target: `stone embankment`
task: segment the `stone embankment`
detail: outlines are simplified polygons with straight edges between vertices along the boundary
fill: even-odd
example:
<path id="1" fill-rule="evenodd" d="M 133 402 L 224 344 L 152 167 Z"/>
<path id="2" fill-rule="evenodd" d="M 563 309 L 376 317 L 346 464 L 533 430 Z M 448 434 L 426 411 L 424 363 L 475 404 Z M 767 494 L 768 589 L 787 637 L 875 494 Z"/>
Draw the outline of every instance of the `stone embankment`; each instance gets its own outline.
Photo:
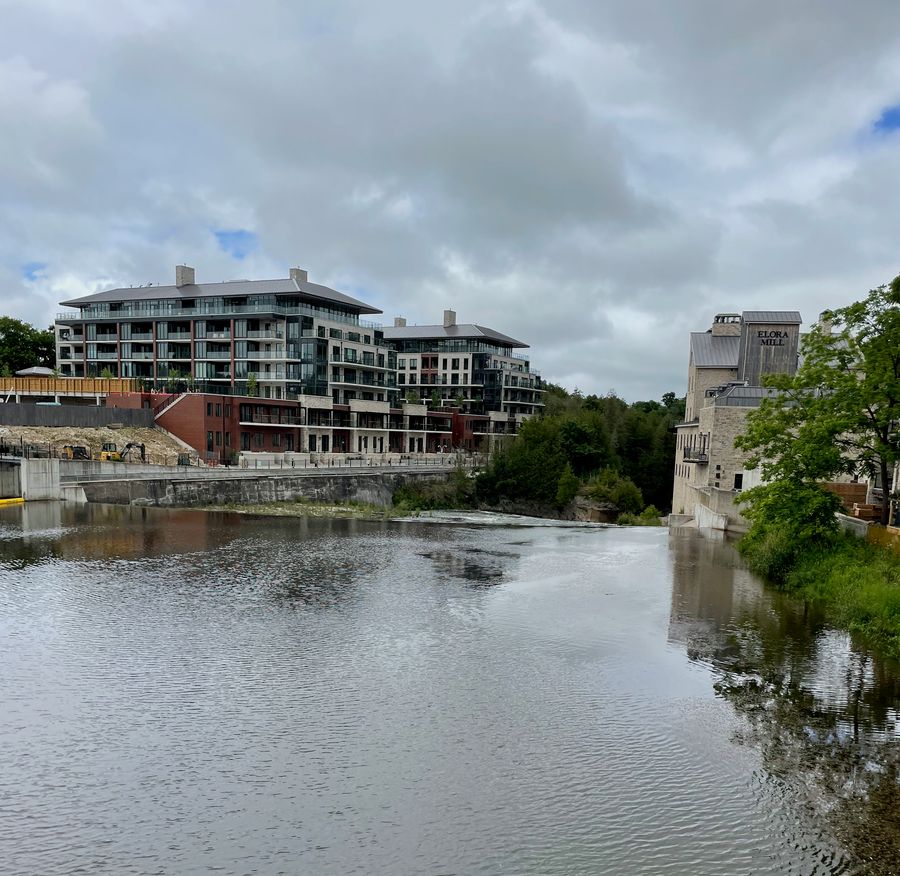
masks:
<path id="1" fill-rule="evenodd" d="M 237 504 L 252 505 L 291 501 L 298 499 L 328 503 L 357 502 L 385 508 L 391 506 L 394 492 L 404 483 L 446 480 L 449 471 L 440 469 L 403 471 L 336 469 L 321 473 L 315 470 L 291 473 L 275 473 L 235 472 L 228 475 L 196 477 L 145 477 L 110 480 L 87 480 L 63 486 L 64 497 L 76 501 L 147 506 L 175 507 Z"/>

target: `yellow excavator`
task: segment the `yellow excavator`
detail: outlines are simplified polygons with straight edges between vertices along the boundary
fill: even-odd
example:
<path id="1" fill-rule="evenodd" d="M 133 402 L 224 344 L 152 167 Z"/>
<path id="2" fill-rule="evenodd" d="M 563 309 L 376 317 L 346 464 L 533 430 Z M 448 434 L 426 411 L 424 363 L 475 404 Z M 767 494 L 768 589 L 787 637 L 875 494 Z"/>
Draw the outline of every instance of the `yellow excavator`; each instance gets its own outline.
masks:
<path id="1" fill-rule="evenodd" d="M 94 458 L 101 461 L 110 461 L 121 462 L 130 459 L 135 452 L 139 453 L 141 462 L 144 462 L 146 457 L 144 444 L 133 442 L 128 442 L 120 452 L 115 442 L 108 442 L 103 444 L 100 451 L 94 453 Z"/>
<path id="2" fill-rule="evenodd" d="M 60 459 L 77 460 L 89 460 L 90 456 L 86 447 L 75 445 L 65 445 L 60 452 Z"/>

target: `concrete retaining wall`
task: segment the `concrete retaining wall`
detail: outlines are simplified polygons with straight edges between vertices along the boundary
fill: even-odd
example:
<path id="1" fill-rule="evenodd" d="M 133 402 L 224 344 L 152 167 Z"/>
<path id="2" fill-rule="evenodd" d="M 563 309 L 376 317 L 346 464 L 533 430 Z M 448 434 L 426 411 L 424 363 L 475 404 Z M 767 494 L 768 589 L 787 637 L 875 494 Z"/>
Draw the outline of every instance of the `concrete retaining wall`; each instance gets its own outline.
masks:
<path id="1" fill-rule="evenodd" d="M 94 405 L 42 405 L 22 403 L 0 403 L 0 425 L 11 426 L 31 426 L 87 428 L 105 426 L 115 423 L 137 427 L 148 427 L 154 425 L 153 411 L 148 409 L 122 409 L 102 407 Z"/>
<path id="2" fill-rule="evenodd" d="M 293 500 L 300 498 L 325 502 L 356 501 L 389 508 L 395 490 L 403 483 L 419 481 L 444 481 L 449 476 L 445 473 L 427 472 L 370 473 L 349 471 L 324 475 L 267 475 L 222 479 L 160 479 L 144 478 L 129 480 L 84 482 L 80 485 L 87 502 L 163 506 L 190 506 L 214 504 L 258 504 Z"/>
<path id="3" fill-rule="evenodd" d="M 20 465 L 21 495 L 26 501 L 45 500 L 59 500 L 60 494 L 59 459 L 22 459 Z"/>
<path id="4" fill-rule="evenodd" d="M 20 474 L 20 468 L 18 464 L 0 462 L 0 498 L 10 498 L 21 497 Z"/>

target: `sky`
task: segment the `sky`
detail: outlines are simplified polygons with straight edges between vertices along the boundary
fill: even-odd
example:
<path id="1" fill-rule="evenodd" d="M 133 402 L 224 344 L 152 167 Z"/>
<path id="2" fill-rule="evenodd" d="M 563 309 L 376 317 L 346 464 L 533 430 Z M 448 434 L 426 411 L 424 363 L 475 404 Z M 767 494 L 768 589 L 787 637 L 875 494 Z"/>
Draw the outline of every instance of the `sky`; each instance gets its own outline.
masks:
<path id="1" fill-rule="evenodd" d="M 689 332 L 708 328 L 715 313 L 755 309 L 800 310 L 807 325 L 823 310 L 847 304 L 900 273 L 900 4 L 893 0 L 680 0 L 563 0 L 453 3 L 238 0 L 0 0 L 0 313 L 47 326 L 66 299 L 117 286 L 173 282 L 176 263 L 193 265 L 199 282 L 286 276 L 290 266 L 306 267 L 312 280 L 351 294 L 411 323 L 439 324 L 444 308 L 530 343 L 532 366 L 548 380 L 588 393 L 615 392 L 629 401 L 685 392 Z"/>

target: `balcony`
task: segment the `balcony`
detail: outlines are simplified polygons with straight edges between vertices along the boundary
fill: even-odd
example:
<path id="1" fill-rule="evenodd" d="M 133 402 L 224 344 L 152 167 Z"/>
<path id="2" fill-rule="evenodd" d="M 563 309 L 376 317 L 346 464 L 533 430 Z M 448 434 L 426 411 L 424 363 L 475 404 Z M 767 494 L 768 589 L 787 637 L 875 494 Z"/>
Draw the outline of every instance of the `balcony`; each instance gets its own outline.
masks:
<path id="1" fill-rule="evenodd" d="M 709 455 L 706 446 L 704 445 L 697 447 L 689 446 L 683 447 L 683 460 L 686 462 L 701 464 L 708 464 L 709 460 Z"/>
<path id="2" fill-rule="evenodd" d="M 252 339 L 284 339 L 284 332 L 276 330 L 248 330 L 245 337 Z"/>

